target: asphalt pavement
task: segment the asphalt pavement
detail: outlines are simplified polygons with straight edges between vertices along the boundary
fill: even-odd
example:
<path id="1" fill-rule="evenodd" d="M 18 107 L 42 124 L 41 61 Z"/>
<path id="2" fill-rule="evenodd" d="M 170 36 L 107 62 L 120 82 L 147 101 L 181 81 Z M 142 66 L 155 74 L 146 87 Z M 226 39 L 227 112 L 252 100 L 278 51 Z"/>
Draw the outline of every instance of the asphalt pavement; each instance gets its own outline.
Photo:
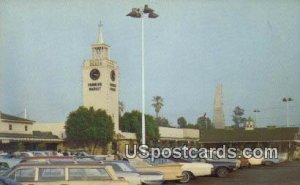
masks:
<path id="1" fill-rule="evenodd" d="M 189 183 L 187 185 L 227 185 L 300 185 L 300 161 L 295 161 L 293 162 L 287 162 L 272 166 L 254 166 L 250 168 L 244 169 L 240 169 L 231 173 L 225 178 L 210 177 L 199 177 L 193 180 Z M 166 183 L 173 185 L 178 183 Z"/>

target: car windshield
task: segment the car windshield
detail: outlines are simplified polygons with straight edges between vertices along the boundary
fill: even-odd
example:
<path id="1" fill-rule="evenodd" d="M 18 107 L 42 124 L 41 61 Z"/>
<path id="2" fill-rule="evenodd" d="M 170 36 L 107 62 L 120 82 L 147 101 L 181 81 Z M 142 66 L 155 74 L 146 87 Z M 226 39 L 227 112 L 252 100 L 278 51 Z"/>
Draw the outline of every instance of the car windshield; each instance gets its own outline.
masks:
<path id="1" fill-rule="evenodd" d="M 1 176 L 7 177 L 10 173 L 10 172 L 15 171 L 13 170 L 17 167 L 14 167 L 4 172 Z"/>
<path id="2" fill-rule="evenodd" d="M 127 163 L 119 162 L 120 163 L 114 162 L 116 163 L 111 163 L 113 169 L 117 172 L 133 172 L 136 170 L 128 164 Z"/>
<path id="3" fill-rule="evenodd" d="M 144 166 L 152 166 L 146 161 L 136 160 L 132 160 L 131 162 L 130 160 L 130 164 L 135 167 Z"/>

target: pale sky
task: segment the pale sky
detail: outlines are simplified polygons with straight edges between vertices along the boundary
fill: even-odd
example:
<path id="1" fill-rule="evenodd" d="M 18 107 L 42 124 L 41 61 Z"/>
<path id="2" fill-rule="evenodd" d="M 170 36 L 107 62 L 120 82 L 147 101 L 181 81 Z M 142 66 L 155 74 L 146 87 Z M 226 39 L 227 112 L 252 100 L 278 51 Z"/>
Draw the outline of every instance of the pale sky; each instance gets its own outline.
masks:
<path id="1" fill-rule="evenodd" d="M 165 103 L 160 113 L 175 125 L 178 117 L 183 116 L 192 123 L 205 112 L 212 118 L 213 112 L 213 102 L 216 83 L 221 82 L 223 86 L 225 116 L 227 126 L 232 124 L 231 117 L 234 107 L 238 105 L 245 109 L 247 116 L 254 116 L 253 110 L 258 108 L 261 112 L 257 116 L 257 126 L 265 126 L 269 124 L 285 125 L 285 105 L 281 100 L 285 95 L 294 99 L 289 105 L 290 124 L 299 124 L 300 64 L 300 1 L 284 0 L 230 1 L 172 0 L 157 1 L 89 0 L 29 0 L 25 1 L 9 0 L 0 0 L 0 84 L 0 111 L 20 116 L 26 107 L 29 119 L 45 122 L 65 122 L 68 113 L 82 104 L 82 90 L 81 81 L 83 60 L 91 57 L 91 44 L 96 42 L 99 22 L 101 20 L 103 24 L 104 41 L 111 46 L 110 55 L 112 60 L 117 61 L 120 69 L 120 100 L 124 102 L 126 111 L 136 109 L 141 110 L 141 27 L 140 20 L 124 16 L 134 7 L 141 7 L 146 3 L 161 16 L 153 20 L 145 20 L 146 113 L 154 115 L 154 110 L 151 104 L 152 97 L 158 95 L 163 97 Z"/>

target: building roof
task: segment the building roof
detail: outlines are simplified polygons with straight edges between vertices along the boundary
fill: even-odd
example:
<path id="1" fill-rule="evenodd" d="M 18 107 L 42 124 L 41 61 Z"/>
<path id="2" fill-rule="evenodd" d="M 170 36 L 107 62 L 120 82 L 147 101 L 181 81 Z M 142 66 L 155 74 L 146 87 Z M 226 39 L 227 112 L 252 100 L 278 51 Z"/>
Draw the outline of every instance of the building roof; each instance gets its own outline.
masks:
<path id="1" fill-rule="evenodd" d="M 297 134 L 299 129 L 299 128 L 294 127 L 296 128 L 255 128 L 254 130 L 234 129 L 230 130 L 228 129 L 223 129 L 201 130 L 200 133 L 200 142 L 203 143 L 214 143 L 235 142 L 270 142 L 287 141 L 291 141 L 295 140 Z"/>
<path id="2" fill-rule="evenodd" d="M 3 120 L 14 122 L 25 122 L 32 123 L 35 121 L 30 120 L 15 116 L 7 114 L 0 112 L 0 118 Z"/>

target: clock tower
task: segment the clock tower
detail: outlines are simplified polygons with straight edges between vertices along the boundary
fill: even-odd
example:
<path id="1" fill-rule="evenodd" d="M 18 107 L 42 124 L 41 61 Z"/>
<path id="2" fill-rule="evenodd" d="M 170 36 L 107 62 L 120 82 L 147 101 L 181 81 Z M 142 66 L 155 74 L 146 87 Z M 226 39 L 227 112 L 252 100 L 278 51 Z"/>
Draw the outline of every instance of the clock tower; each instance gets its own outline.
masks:
<path id="1" fill-rule="evenodd" d="M 99 31 L 98 38 L 96 43 L 91 45 L 92 53 L 92 58 L 90 59 L 84 60 L 83 69 L 83 105 L 86 107 L 92 107 L 96 110 L 99 109 L 106 110 L 107 114 L 111 116 L 114 123 L 114 129 L 117 134 L 119 131 L 119 73 L 118 66 L 116 62 L 111 60 L 109 54 L 109 50 L 110 46 L 104 43 L 103 36 L 101 28 L 103 24 L 99 23 Z"/>

